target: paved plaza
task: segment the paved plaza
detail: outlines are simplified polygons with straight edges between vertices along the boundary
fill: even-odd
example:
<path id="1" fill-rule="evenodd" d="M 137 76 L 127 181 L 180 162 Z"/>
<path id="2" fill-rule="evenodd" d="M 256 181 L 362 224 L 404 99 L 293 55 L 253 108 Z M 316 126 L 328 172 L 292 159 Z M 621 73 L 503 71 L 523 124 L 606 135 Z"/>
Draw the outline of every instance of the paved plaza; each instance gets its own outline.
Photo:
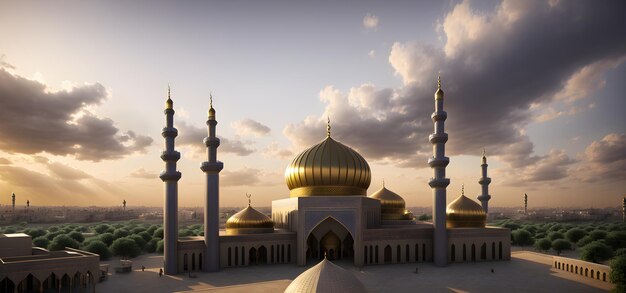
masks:
<path id="1" fill-rule="evenodd" d="M 551 256 L 530 252 L 518 251 L 512 253 L 512 261 L 506 262 L 461 263 L 442 268 L 434 267 L 431 263 L 366 266 L 361 270 L 346 261 L 337 263 L 355 274 L 370 292 L 569 292 L 606 292 L 612 288 L 612 284 L 586 278 L 570 273 L 551 268 Z M 164 276 L 159 279 L 158 272 L 162 262 L 162 256 L 152 254 L 133 258 L 134 271 L 127 274 L 111 274 L 108 280 L 97 285 L 97 292 L 184 292 L 188 291 L 201 292 L 282 292 L 294 278 L 309 267 L 300 267 L 293 265 L 264 265 L 224 269 L 217 273 L 193 273 L 191 277 L 188 275 Z M 117 260 L 113 260 L 105 263 L 111 263 L 111 272 Z M 142 264 L 146 267 L 146 272 L 141 271 Z M 414 274 L 417 265 L 419 274 Z"/>

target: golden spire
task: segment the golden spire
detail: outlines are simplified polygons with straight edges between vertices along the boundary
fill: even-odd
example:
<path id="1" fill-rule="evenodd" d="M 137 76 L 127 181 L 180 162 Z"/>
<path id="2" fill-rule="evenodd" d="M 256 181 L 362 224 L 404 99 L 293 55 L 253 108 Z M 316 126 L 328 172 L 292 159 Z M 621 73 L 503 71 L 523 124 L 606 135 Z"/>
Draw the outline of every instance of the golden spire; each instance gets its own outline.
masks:
<path id="1" fill-rule="evenodd" d="M 214 120 L 215 118 L 215 109 L 213 107 L 213 99 L 211 91 L 210 93 L 210 107 L 208 113 L 208 118 Z"/>
<path id="2" fill-rule="evenodd" d="M 462 196 L 464 196 L 464 184 L 462 184 Z"/>
<path id="3" fill-rule="evenodd" d="M 438 76 L 438 89 L 442 88 L 441 87 L 441 79 L 439 74 Z"/>
<path id="4" fill-rule="evenodd" d="M 486 164 L 486 155 L 485 148 L 483 148 L 482 160 L 482 164 Z"/>
<path id="5" fill-rule="evenodd" d="M 444 93 L 442 89 L 441 88 L 441 79 L 439 75 L 438 77 L 438 81 L 437 90 L 435 94 L 435 99 L 438 100 L 443 99 L 444 95 Z"/>
<path id="6" fill-rule="evenodd" d="M 383 189 L 385 186 L 385 179 L 384 178 L 382 179 Z"/>
<path id="7" fill-rule="evenodd" d="M 330 119 L 328 115 L 327 120 L 327 137 L 330 137 L 331 135 L 331 130 Z"/>
<path id="8" fill-rule="evenodd" d="M 168 98 L 166 102 L 166 109 L 173 109 L 173 101 L 171 100 L 170 93 L 170 87 L 168 83 L 168 90 L 167 94 Z"/>
<path id="9" fill-rule="evenodd" d="M 248 198 L 248 206 L 251 206 L 251 197 L 252 195 L 248 193 L 246 193 L 246 197 Z"/>

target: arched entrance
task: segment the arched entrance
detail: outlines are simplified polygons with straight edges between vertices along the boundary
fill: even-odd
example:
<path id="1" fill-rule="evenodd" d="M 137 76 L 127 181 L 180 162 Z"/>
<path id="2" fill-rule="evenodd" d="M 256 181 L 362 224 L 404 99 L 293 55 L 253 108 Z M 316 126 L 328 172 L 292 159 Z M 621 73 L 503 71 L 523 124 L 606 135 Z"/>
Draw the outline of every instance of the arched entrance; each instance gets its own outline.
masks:
<path id="1" fill-rule="evenodd" d="M 307 260 L 319 260 L 324 258 L 324 254 L 330 260 L 349 259 L 354 257 L 354 238 L 342 224 L 332 217 L 328 217 L 319 223 L 311 232 L 307 238 L 307 243 L 306 254 Z"/>
<path id="2" fill-rule="evenodd" d="M 267 250 L 265 246 L 260 246 L 258 250 L 258 263 L 261 264 L 267 264 Z"/>

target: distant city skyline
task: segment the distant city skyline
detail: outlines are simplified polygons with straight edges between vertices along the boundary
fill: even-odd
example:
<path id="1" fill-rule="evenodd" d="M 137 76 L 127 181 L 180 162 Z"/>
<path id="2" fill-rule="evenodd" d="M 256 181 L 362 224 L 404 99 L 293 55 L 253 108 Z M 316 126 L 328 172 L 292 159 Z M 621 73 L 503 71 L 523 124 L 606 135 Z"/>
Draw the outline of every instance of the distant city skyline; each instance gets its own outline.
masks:
<path id="1" fill-rule="evenodd" d="M 237 207 L 247 205 L 246 193 L 251 193 L 254 206 L 269 206 L 271 201 L 290 196 L 282 174 L 295 155 L 325 138 L 327 116 L 331 121 L 333 138 L 356 149 L 371 165 L 372 181 L 368 195 L 379 189 L 384 178 L 386 187 L 403 196 L 409 206 L 431 206 L 432 196 L 427 181 L 432 175 L 426 159 L 433 153 L 427 135 L 432 132 L 431 115 L 437 76 L 441 75 L 446 98 L 448 143 L 448 203 L 456 198 L 465 184 L 465 195 L 475 200 L 480 191 L 481 154 L 485 147 L 489 169 L 490 208 L 523 206 L 524 194 L 529 194 L 529 207 L 621 207 L 626 191 L 626 67 L 626 21 L 621 14 L 625 3 L 613 0 L 598 4 L 587 1 L 433 1 L 288 3 L 284 2 L 217 2 L 205 3 L 143 2 L 121 3 L 68 1 L 61 3 L 0 1 L 0 145 L 0 205 L 11 205 L 11 192 L 16 194 L 18 207 L 30 200 L 32 206 L 121 206 L 124 199 L 130 206 L 163 206 L 162 162 L 159 155 L 163 148 L 164 107 L 169 83 L 176 113 L 177 149 L 183 154 L 180 161 L 179 202 L 180 207 L 201 207 L 205 178 L 198 165 L 205 160 L 206 113 L 212 92 L 218 121 L 217 132 L 222 141 L 217 158 L 225 163 L 221 176 L 220 205 Z"/>

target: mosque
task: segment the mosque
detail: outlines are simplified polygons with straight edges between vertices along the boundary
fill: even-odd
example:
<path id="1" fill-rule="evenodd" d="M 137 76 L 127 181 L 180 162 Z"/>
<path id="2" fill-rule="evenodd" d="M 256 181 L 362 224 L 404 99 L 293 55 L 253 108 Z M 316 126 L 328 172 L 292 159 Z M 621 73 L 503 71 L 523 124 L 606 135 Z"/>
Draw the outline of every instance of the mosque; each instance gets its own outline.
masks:
<path id="1" fill-rule="evenodd" d="M 434 154 L 427 162 L 435 174 L 428 182 L 433 194 L 433 222 L 416 221 L 414 215 L 407 210 L 404 198 L 385 186 L 368 195 L 371 178 L 371 171 L 366 159 L 353 149 L 332 138 L 330 124 L 322 141 L 298 154 L 286 168 L 285 177 L 290 197 L 272 201 L 270 218 L 250 205 L 227 219 L 225 230 L 219 229 L 219 174 L 224 164 L 216 159 L 220 140 L 216 136 L 216 111 L 211 103 L 208 113 L 208 136 L 203 140 L 207 150 L 207 160 L 200 165 L 206 177 L 206 192 L 204 198 L 204 236 L 178 237 L 178 222 L 177 218 L 178 200 L 177 183 L 182 174 L 175 169 L 181 154 L 175 150 L 176 129 L 173 125 L 174 109 L 169 93 L 165 108 L 166 126 L 162 131 L 166 148 L 161 155 L 166 169 L 159 175 L 165 184 L 164 229 L 164 270 L 167 275 L 191 271 L 215 272 L 221 269 L 259 264 L 295 264 L 299 266 L 319 263 L 315 268 L 334 268 L 327 261 L 343 259 L 351 262 L 356 266 L 402 263 L 431 262 L 438 267 L 458 262 L 510 260 L 510 229 L 485 226 L 490 196 L 488 192 L 487 161 L 483 153 L 481 168 L 482 175 L 478 182 L 482 185 L 482 194 L 477 198 L 481 205 L 465 196 L 462 189 L 460 196 L 446 206 L 446 189 L 450 182 L 444 173 L 450 159 L 444 155 L 448 134 L 443 131 L 447 114 L 444 110 L 444 93 L 439 80 L 435 96 L 435 109 L 431 117 L 434 123 L 434 132 L 429 137 Z"/>

